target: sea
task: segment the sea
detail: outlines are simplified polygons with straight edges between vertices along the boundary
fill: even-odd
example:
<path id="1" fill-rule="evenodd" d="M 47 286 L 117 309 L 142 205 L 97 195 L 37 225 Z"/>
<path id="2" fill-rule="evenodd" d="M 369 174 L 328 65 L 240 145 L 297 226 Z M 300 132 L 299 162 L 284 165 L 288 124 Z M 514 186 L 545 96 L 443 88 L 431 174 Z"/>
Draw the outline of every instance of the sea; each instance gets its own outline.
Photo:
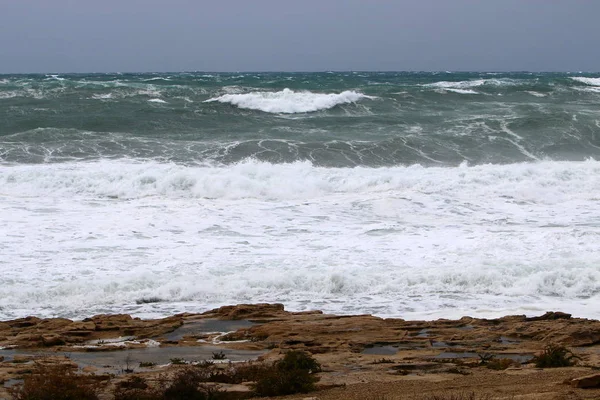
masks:
<path id="1" fill-rule="evenodd" d="M 83 318 L 102 313 L 128 313 L 146 319 L 240 303 L 276 302 L 293 311 L 316 310 L 339 314 L 363 314 L 410 319 L 493 317 L 510 314 L 536 315 L 554 309 L 585 318 L 600 317 L 600 74 L 580 73 L 329 72 L 321 73 L 188 73 L 136 73 L 0 75 L 0 320 L 29 316 Z"/>

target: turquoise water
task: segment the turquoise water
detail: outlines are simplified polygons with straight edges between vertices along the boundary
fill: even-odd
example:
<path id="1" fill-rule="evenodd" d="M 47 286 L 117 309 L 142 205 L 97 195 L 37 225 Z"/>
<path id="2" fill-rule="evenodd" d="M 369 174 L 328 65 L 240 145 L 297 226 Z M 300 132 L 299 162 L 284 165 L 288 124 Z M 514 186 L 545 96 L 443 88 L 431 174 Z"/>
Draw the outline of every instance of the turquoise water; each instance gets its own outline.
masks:
<path id="1" fill-rule="evenodd" d="M 122 158 L 167 161 L 186 164 L 198 163 L 229 164 L 250 158 L 271 163 L 280 163 L 307 160 L 315 165 L 334 167 L 412 165 L 457 165 L 464 161 L 471 163 L 509 163 L 542 159 L 559 160 L 581 160 L 600 155 L 600 75 L 511 73 L 266 73 L 223 74 L 180 73 L 166 74 L 0 75 L 0 161 L 15 163 L 39 163 Z"/>

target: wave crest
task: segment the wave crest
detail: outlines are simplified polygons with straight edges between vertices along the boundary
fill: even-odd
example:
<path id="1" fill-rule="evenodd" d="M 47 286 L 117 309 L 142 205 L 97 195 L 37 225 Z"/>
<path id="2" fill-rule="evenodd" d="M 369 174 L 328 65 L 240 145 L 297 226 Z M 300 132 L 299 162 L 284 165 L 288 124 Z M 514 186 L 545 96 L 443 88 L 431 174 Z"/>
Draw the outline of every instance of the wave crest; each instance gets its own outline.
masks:
<path id="1" fill-rule="evenodd" d="M 287 114 L 312 112 L 329 109 L 341 104 L 347 104 L 354 103 L 364 98 L 373 99 L 374 97 L 365 95 L 354 91 L 344 91 L 338 94 L 332 93 L 315 93 L 307 91 L 294 91 L 288 88 L 277 92 L 254 92 L 243 94 L 227 94 L 206 100 L 205 102 L 213 102 L 228 103 L 243 109 L 257 110 L 269 113 L 287 113 Z"/>
<path id="2" fill-rule="evenodd" d="M 571 77 L 571 79 L 591 86 L 600 86 L 600 78 L 579 77 Z"/>
<path id="3" fill-rule="evenodd" d="M 0 196 L 83 196 L 132 199 L 156 196 L 171 198 L 252 199 L 271 201 L 316 198 L 331 195 L 370 194 L 394 191 L 401 193 L 417 192 L 438 193 L 442 195 L 468 193 L 471 202 L 479 195 L 483 204 L 490 198 L 504 198 L 508 196 L 522 202 L 545 203 L 564 200 L 565 192 L 572 198 L 579 195 L 587 201 L 595 195 L 584 188 L 599 186 L 600 162 L 592 160 L 581 162 L 562 162 L 548 161 L 529 164 L 491 165 L 448 167 L 423 167 L 419 165 L 372 168 L 328 168 L 314 166 L 308 161 L 285 164 L 274 164 L 252 160 L 225 166 L 187 166 L 149 162 L 107 161 L 6 167 L 0 170 Z"/>
<path id="4" fill-rule="evenodd" d="M 525 83 L 521 80 L 502 78 L 498 79 L 494 78 L 492 79 L 478 79 L 462 81 L 442 81 L 421 85 L 425 87 L 449 90 L 464 90 L 482 86 L 490 86 L 501 87 L 516 86 L 520 84 Z"/>

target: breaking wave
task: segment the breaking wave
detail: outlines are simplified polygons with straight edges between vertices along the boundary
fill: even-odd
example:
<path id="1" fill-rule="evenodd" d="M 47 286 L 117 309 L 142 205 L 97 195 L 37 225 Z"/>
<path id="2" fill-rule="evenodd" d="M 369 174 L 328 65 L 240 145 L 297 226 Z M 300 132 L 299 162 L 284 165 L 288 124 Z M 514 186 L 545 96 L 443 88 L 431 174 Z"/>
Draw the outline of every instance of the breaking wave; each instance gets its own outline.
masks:
<path id="1" fill-rule="evenodd" d="M 571 79 L 588 85 L 593 86 L 600 86 L 600 78 L 579 77 L 578 77 L 571 77 Z"/>
<path id="2" fill-rule="evenodd" d="M 582 316 L 598 318 L 600 310 L 598 239 L 600 235 L 600 163 L 596 161 L 530 163 L 449 167 L 321 168 L 307 163 L 273 164 L 250 161 L 225 167 L 195 166 L 105 160 L 101 162 L 10 166 L 0 169 L 0 209 L 7 218 L 0 219 L 0 232 L 10 232 L 3 240 L 2 259 L 8 266 L 0 277 L 0 316 L 5 319 L 34 314 L 83 318 L 91 314 L 123 312 L 152 317 L 213 308 L 224 304 L 279 301 L 292 310 L 320 309 L 331 313 L 374 313 L 378 315 L 425 318 L 541 312 L 557 308 Z M 140 304 L 139 298 L 160 297 L 161 303 Z"/>
<path id="3" fill-rule="evenodd" d="M 587 198 L 600 188 L 600 162 L 592 160 L 581 162 L 563 162 L 547 161 L 523 164 L 446 167 L 423 167 L 419 165 L 372 168 L 365 167 L 347 168 L 333 168 L 317 167 L 306 161 L 286 164 L 276 164 L 251 160 L 227 166 L 184 166 L 176 164 L 149 162 L 141 163 L 103 160 L 98 162 L 87 162 L 6 167 L 0 170 L 0 195 L 19 196 L 84 196 L 132 199 L 145 197 L 235 199 L 253 198 L 266 201 L 317 198 L 323 196 L 340 194 L 375 193 L 394 191 L 401 193 L 466 193 L 474 202 L 478 192 L 484 204 L 489 198 L 508 196 L 519 201 L 546 203 L 569 196 L 581 195 Z"/>
<path id="4" fill-rule="evenodd" d="M 243 109 L 257 110 L 269 113 L 289 113 L 287 114 L 313 112 L 332 108 L 338 105 L 354 103 L 362 99 L 373 99 L 374 97 L 365 95 L 354 91 L 344 91 L 338 94 L 332 93 L 315 93 L 307 91 L 294 91 L 287 88 L 277 92 L 254 92 L 243 94 L 227 94 L 206 100 L 205 102 L 213 102 L 228 103 Z"/>
<path id="5" fill-rule="evenodd" d="M 421 85 L 424 87 L 452 90 L 450 89 L 458 90 L 465 90 L 478 87 L 485 86 L 505 87 L 510 86 L 516 86 L 522 83 L 524 81 L 513 79 L 504 78 L 500 79 L 477 79 L 462 81 L 442 81 Z"/>
<path id="6" fill-rule="evenodd" d="M 479 93 L 473 90 L 469 89 L 449 89 L 451 88 L 445 90 L 460 94 L 479 94 Z"/>

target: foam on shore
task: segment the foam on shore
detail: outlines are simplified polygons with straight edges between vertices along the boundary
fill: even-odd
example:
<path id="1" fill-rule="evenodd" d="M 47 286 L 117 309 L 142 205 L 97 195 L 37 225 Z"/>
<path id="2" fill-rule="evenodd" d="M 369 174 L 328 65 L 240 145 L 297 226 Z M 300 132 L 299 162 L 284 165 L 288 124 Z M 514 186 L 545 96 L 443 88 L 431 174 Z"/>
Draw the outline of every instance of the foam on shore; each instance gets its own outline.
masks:
<path id="1" fill-rule="evenodd" d="M 5 166 L 0 170 L 0 233 L 3 264 L 9 265 L 0 278 L 0 319 L 30 315 L 78 317 L 107 312 L 122 312 L 151 317 L 247 302 L 282 302 L 292 310 L 321 309 L 335 314 L 364 313 L 409 318 L 459 317 L 466 314 L 487 317 L 510 313 L 530 314 L 558 308 L 585 317 L 600 318 L 600 281 L 598 243 L 600 235 L 599 162 L 550 162 L 446 168 L 403 167 L 383 168 L 320 168 L 307 163 L 273 164 L 252 161 L 224 167 L 187 167 L 170 164 L 105 161 L 94 163 L 77 163 Z M 153 297 L 156 302 L 137 301 Z"/>

